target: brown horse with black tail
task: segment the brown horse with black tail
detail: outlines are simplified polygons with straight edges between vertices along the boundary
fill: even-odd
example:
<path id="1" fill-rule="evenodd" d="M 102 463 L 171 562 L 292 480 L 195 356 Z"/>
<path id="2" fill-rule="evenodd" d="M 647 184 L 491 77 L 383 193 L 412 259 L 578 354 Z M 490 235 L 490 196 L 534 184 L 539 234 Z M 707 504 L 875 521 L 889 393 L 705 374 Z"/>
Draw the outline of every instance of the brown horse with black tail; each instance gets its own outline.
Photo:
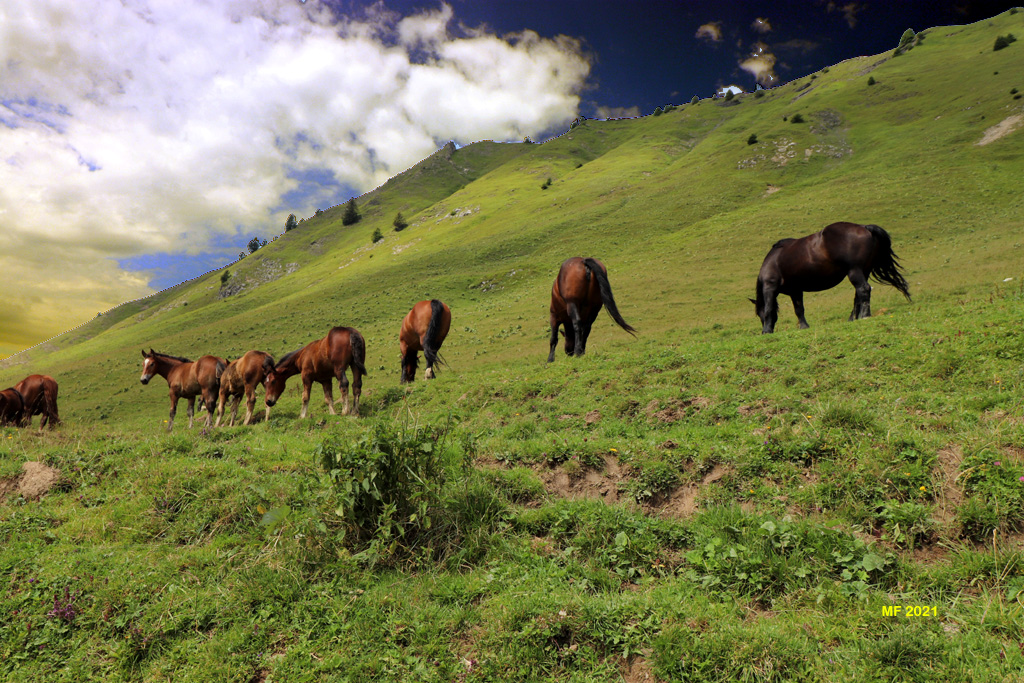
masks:
<path id="1" fill-rule="evenodd" d="M 419 301 L 404 318 L 400 329 L 401 383 L 413 382 L 418 365 L 418 352 L 422 350 L 427 363 L 424 379 L 432 379 L 435 375 L 434 367 L 438 362 L 440 349 L 450 329 L 451 315 L 449 307 L 438 299 Z"/>
<path id="2" fill-rule="evenodd" d="M 266 377 L 274 370 L 275 362 L 271 355 L 261 351 L 252 350 L 247 352 L 240 358 L 228 364 L 220 379 L 219 399 L 217 409 L 216 427 L 220 426 L 228 397 L 233 398 L 229 426 L 234 425 L 242 395 L 246 397 L 247 410 L 243 424 L 248 426 L 252 419 L 256 400 L 255 393 L 257 385 L 266 384 Z M 269 421 L 270 407 L 266 406 L 264 419 Z"/>
<path id="3" fill-rule="evenodd" d="M 279 399 L 285 387 L 287 378 L 301 373 L 303 385 L 302 407 L 299 418 L 306 418 L 312 383 L 316 381 L 323 386 L 325 399 L 329 412 L 335 415 L 332 387 L 332 379 L 337 378 L 341 390 L 343 406 L 342 415 L 350 413 L 348 395 L 349 382 L 345 373 L 348 368 L 352 369 L 352 382 L 354 402 L 351 412 L 358 415 L 363 376 L 368 376 L 365 367 L 365 342 L 359 331 L 349 327 L 335 327 L 326 336 L 284 356 L 266 377 L 266 405 L 271 408 Z"/>
<path id="4" fill-rule="evenodd" d="M 901 272 L 901 267 L 893 251 L 889 234 L 879 226 L 839 222 L 829 225 L 817 233 L 798 239 L 789 238 L 776 242 L 765 258 L 757 279 L 756 299 L 751 300 L 763 325 L 762 334 L 773 333 L 778 316 L 777 295 L 782 294 L 790 295 L 801 329 L 809 327 L 804 317 L 803 292 L 828 290 L 848 277 L 855 288 L 855 298 L 850 320 L 870 317 L 870 277 L 893 286 L 910 299 L 908 285 Z"/>
<path id="5" fill-rule="evenodd" d="M 19 426 L 24 408 L 24 400 L 21 394 L 14 387 L 0 391 L 0 425 L 8 425 Z"/>
<path id="6" fill-rule="evenodd" d="M 607 276 L 607 269 L 601 261 L 595 258 L 572 257 L 563 263 L 552 288 L 550 311 L 551 336 L 548 362 L 553 362 L 558 339 L 559 325 L 564 328 L 565 341 L 564 348 L 567 355 L 581 356 L 585 353 L 586 343 L 594 323 L 603 305 L 616 323 L 635 337 L 637 331 L 624 321 L 617 308 Z"/>
<path id="7" fill-rule="evenodd" d="M 147 384 L 153 376 L 157 374 L 167 379 L 171 404 L 167 431 L 172 430 L 178 402 L 181 397 L 187 399 L 187 412 L 190 429 L 193 423 L 195 397 L 200 395 L 207 411 L 205 427 L 210 426 L 218 394 L 220 379 L 227 366 L 227 361 L 222 358 L 206 355 L 193 362 L 185 358 L 172 356 L 156 352 L 151 349 L 149 353 L 141 351 L 144 359 L 143 372 L 140 378 L 142 384 Z"/>
<path id="8" fill-rule="evenodd" d="M 57 404 L 58 385 L 54 378 L 46 375 L 35 374 L 27 377 L 13 387 L 21 396 L 23 400 L 23 410 L 20 422 L 27 426 L 31 426 L 31 422 L 34 415 L 41 415 L 40 429 L 48 425 L 52 428 L 60 423 Z"/>

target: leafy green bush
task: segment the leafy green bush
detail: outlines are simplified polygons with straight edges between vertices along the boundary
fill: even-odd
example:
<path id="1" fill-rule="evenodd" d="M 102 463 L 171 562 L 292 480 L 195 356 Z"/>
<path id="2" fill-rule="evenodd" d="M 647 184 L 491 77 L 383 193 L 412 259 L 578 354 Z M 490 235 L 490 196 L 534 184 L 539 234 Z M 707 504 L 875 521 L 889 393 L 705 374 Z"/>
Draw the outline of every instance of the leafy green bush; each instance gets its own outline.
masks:
<path id="1" fill-rule="evenodd" d="M 998 36 L 995 41 L 993 51 L 997 51 L 1009 46 L 1012 43 L 1016 41 L 1015 36 L 1011 33 L 1009 33 L 1005 36 Z"/>
<path id="2" fill-rule="evenodd" d="M 752 145 L 757 144 L 758 140 L 756 133 L 751 133 L 747 140 L 747 145 Z"/>
<path id="3" fill-rule="evenodd" d="M 803 119 L 802 114 L 797 113 L 791 117 L 790 122 L 795 124 L 804 122 L 804 117 Z"/>

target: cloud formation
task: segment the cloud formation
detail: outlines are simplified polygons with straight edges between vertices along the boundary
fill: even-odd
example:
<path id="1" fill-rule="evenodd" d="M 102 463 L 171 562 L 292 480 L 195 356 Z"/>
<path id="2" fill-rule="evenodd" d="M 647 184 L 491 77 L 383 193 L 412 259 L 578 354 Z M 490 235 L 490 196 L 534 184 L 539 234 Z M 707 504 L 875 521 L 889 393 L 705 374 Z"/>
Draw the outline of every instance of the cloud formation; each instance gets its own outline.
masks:
<path id="1" fill-rule="evenodd" d="M 713 42 L 721 42 L 722 40 L 721 22 L 710 22 L 700 26 L 696 32 L 695 37 L 702 40 Z"/>
<path id="2" fill-rule="evenodd" d="M 401 18 L 379 4 L 358 18 L 339 17 L 320 2 L 285 0 L 121 0 L 5 0 L 0 29 L 0 270 L 17 275 L 7 286 L 7 300 L 32 303 L 19 320 L 43 317 L 38 339 L 58 333 L 122 301 L 148 293 L 144 275 L 122 271 L 114 260 L 156 252 L 201 254 L 213 240 L 253 232 L 268 235 L 280 231 L 288 212 L 304 216 L 337 200 L 340 189 L 366 191 L 426 156 L 450 138 L 462 144 L 482 139 L 519 140 L 565 126 L 575 117 L 590 65 L 578 41 L 567 37 L 544 38 L 531 31 L 502 36 L 457 25 L 451 5 Z M 320 196 L 304 178 L 323 176 L 333 179 Z M 301 205 L 282 206 L 301 194 Z"/>
<path id="3" fill-rule="evenodd" d="M 758 33 L 765 34 L 772 31 L 772 27 L 770 21 L 766 18 L 762 18 L 758 17 L 751 23 L 751 28 Z"/>
<path id="4" fill-rule="evenodd" d="M 739 64 L 740 68 L 752 74 L 757 82 L 766 87 L 770 87 L 776 84 L 777 76 L 774 69 L 776 58 L 767 45 L 762 42 L 757 42 L 753 47 L 751 54 Z"/>
<path id="5" fill-rule="evenodd" d="M 857 15 L 866 9 L 866 5 L 860 2 L 855 1 L 847 2 L 842 4 L 829 0 L 826 5 L 826 8 L 829 13 L 836 12 L 841 12 L 851 29 L 855 28 L 857 23 Z"/>

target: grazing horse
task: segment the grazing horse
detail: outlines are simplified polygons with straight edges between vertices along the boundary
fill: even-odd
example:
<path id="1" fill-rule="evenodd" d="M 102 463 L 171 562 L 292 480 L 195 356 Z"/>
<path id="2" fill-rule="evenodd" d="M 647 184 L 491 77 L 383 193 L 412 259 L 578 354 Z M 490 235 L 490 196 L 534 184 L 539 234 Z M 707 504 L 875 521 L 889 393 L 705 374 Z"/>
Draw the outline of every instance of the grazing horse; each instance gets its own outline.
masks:
<path id="1" fill-rule="evenodd" d="M 434 367 L 438 360 L 438 353 L 450 329 L 451 315 L 449 307 L 438 299 L 419 301 L 405 317 L 402 323 L 399 337 L 401 358 L 401 383 L 413 382 L 418 365 L 418 352 L 423 351 L 427 366 L 424 379 L 432 379 L 435 375 Z"/>
<path id="2" fill-rule="evenodd" d="M 565 342 L 564 347 L 566 354 L 580 356 L 584 354 L 591 328 L 603 305 L 617 324 L 632 335 L 636 336 L 636 330 L 625 322 L 617 308 L 607 276 L 607 270 L 602 262 L 595 258 L 572 257 L 563 263 L 552 288 L 550 308 L 550 320 L 551 330 L 549 363 L 553 361 L 558 340 L 559 325 L 564 327 Z"/>
<path id="3" fill-rule="evenodd" d="M 205 426 L 210 426 L 218 394 L 220 379 L 228 363 L 222 358 L 206 355 L 193 362 L 185 358 L 171 356 L 156 352 L 151 349 L 149 353 L 142 351 L 144 361 L 143 370 L 140 380 L 143 385 L 147 384 L 154 375 L 158 374 L 167 380 L 171 405 L 167 430 L 172 431 L 178 401 L 181 397 L 187 399 L 187 412 L 190 429 L 193 423 L 195 397 L 200 395 L 207 411 Z"/>
<path id="4" fill-rule="evenodd" d="M 226 402 L 229 396 L 233 398 L 229 427 L 234 425 L 241 397 L 245 395 L 247 402 L 247 408 L 244 424 L 249 426 L 254 412 L 256 387 L 262 383 L 265 387 L 267 375 L 273 371 L 275 363 L 273 357 L 262 351 L 251 350 L 238 359 L 228 364 L 220 379 L 219 399 L 215 426 L 219 428 L 224 412 Z M 265 412 L 265 420 L 269 420 L 270 409 L 268 405 Z"/>
<path id="5" fill-rule="evenodd" d="M 24 407 L 24 400 L 20 392 L 13 388 L 9 388 L 0 392 L 0 425 L 11 425 L 18 426 L 21 420 Z"/>
<path id="6" fill-rule="evenodd" d="M 31 426 L 32 417 L 37 414 L 41 415 L 40 429 L 48 425 L 52 428 L 60 423 L 57 404 L 58 388 L 57 382 L 51 376 L 35 374 L 27 377 L 15 385 L 14 389 L 21 394 L 23 401 L 23 411 L 21 419 L 26 426 Z"/>
<path id="7" fill-rule="evenodd" d="M 281 396 L 288 378 L 300 373 L 303 384 L 302 406 L 299 418 L 306 418 L 312 382 L 316 381 L 323 386 L 325 399 L 329 412 L 335 415 L 332 387 L 332 379 L 337 378 L 341 390 L 343 406 L 342 415 L 349 414 L 348 386 L 349 382 L 345 372 L 351 366 L 354 402 L 351 413 L 358 415 L 363 376 L 368 376 L 365 367 L 365 342 L 359 331 L 349 327 L 334 327 L 326 336 L 284 356 L 267 376 L 265 385 L 266 393 L 265 403 L 269 407 L 273 406 Z"/>
<path id="8" fill-rule="evenodd" d="M 892 248 L 890 235 L 879 226 L 839 222 L 827 226 L 819 232 L 799 239 L 784 239 L 775 243 L 765 258 L 757 279 L 756 300 L 750 298 L 763 325 L 762 334 L 773 333 L 778 315 L 777 297 L 779 293 L 790 295 L 801 330 L 809 327 L 804 317 L 803 292 L 808 291 L 822 291 L 832 288 L 848 277 L 855 288 L 855 298 L 850 320 L 869 317 L 871 288 L 867 279 L 871 277 L 897 288 L 910 301 L 908 284 L 901 273 L 901 268 Z"/>

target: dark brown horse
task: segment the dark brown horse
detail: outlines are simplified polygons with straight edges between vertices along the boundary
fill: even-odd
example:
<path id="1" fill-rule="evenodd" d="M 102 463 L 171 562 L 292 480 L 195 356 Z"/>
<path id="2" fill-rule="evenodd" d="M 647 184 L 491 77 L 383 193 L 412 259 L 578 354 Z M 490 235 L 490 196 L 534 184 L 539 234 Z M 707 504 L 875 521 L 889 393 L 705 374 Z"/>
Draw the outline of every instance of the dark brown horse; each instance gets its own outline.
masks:
<path id="1" fill-rule="evenodd" d="M 419 301 L 405 317 L 402 323 L 399 337 L 401 358 L 401 383 L 413 382 L 418 365 L 418 352 L 423 351 L 427 366 L 424 379 L 432 379 L 435 374 L 434 367 L 438 360 L 438 353 L 450 329 L 451 315 L 449 307 L 438 299 Z"/>
<path id="2" fill-rule="evenodd" d="M 229 427 L 234 425 L 242 395 L 247 399 L 247 408 L 244 424 L 249 425 L 252 419 L 256 400 L 255 393 L 257 385 L 265 385 L 267 375 L 273 371 L 275 363 L 273 357 L 262 351 L 251 350 L 238 359 L 229 363 L 220 379 L 219 399 L 215 426 L 219 427 L 224 413 L 226 402 L 229 396 L 233 398 Z M 270 409 L 268 405 L 265 411 L 265 420 L 269 420 Z"/>
<path id="3" fill-rule="evenodd" d="M 51 376 L 35 374 L 27 377 L 15 385 L 14 389 L 22 395 L 24 406 L 21 419 L 23 424 L 30 426 L 34 415 L 41 415 L 40 429 L 48 425 L 52 428 L 60 423 L 57 404 L 58 388 L 57 382 Z"/>
<path id="4" fill-rule="evenodd" d="M 178 401 L 181 397 L 187 399 L 187 413 L 191 429 L 193 421 L 195 397 L 200 395 L 207 411 L 205 427 L 210 426 L 218 394 L 220 379 L 227 365 L 227 361 L 222 358 L 206 355 L 193 362 L 185 358 L 171 356 L 156 352 L 151 349 L 149 353 L 142 351 L 144 361 L 143 372 L 139 380 L 146 385 L 154 375 L 158 374 L 167 380 L 171 405 L 167 430 L 172 431 Z"/>
<path id="5" fill-rule="evenodd" d="M 625 322 L 617 308 L 607 276 L 607 271 L 603 263 L 595 258 L 572 257 L 563 263 L 552 288 L 550 311 L 551 336 L 548 362 L 553 362 L 558 339 L 559 326 L 563 326 L 565 339 L 564 349 L 566 354 L 580 356 L 584 354 L 588 337 L 603 304 L 615 322 L 626 331 L 635 336 L 636 330 Z"/>
<path id="6" fill-rule="evenodd" d="M 362 382 L 367 373 L 364 365 L 365 357 L 365 343 L 361 334 L 352 327 L 335 327 L 326 336 L 284 356 L 266 377 L 266 406 L 271 407 L 279 400 L 288 378 L 300 373 L 303 384 L 302 406 L 299 418 L 306 418 L 312 383 L 316 381 L 323 386 L 325 399 L 329 412 L 335 415 L 332 387 L 332 379 L 337 378 L 341 390 L 343 406 L 342 415 L 349 414 L 348 388 L 349 382 L 345 372 L 351 366 L 354 402 L 351 412 L 358 416 Z"/>
<path id="7" fill-rule="evenodd" d="M 868 282 L 869 276 L 897 288 L 910 301 L 908 284 L 901 273 L 901 268 L 892 248 L 890 235 L 879 226 L 839 222 L 827 226 L 819 232 L 799 239 L 784 239 L 775 243 L 765 258 L 757 279 L 756 299 L 751 299 L 762 322 L 764 334 L 773 332 L 778 316 L 777 296 L 781 293 L 791 296 L 800 329 L 809 327 L 804 317 L 803 292 L 828 290 L 848 277 L 855 288 L 855 298 L 850 320 L 869 317 L 871 288 Z"/>
<path id="8" fill-rule="evenodd" d="M 19 426 L 24 408 L 24 401 L 22 395 L 15 388 L 9 388 L 0 392 L 0 425 L 8 425 Z"/>

